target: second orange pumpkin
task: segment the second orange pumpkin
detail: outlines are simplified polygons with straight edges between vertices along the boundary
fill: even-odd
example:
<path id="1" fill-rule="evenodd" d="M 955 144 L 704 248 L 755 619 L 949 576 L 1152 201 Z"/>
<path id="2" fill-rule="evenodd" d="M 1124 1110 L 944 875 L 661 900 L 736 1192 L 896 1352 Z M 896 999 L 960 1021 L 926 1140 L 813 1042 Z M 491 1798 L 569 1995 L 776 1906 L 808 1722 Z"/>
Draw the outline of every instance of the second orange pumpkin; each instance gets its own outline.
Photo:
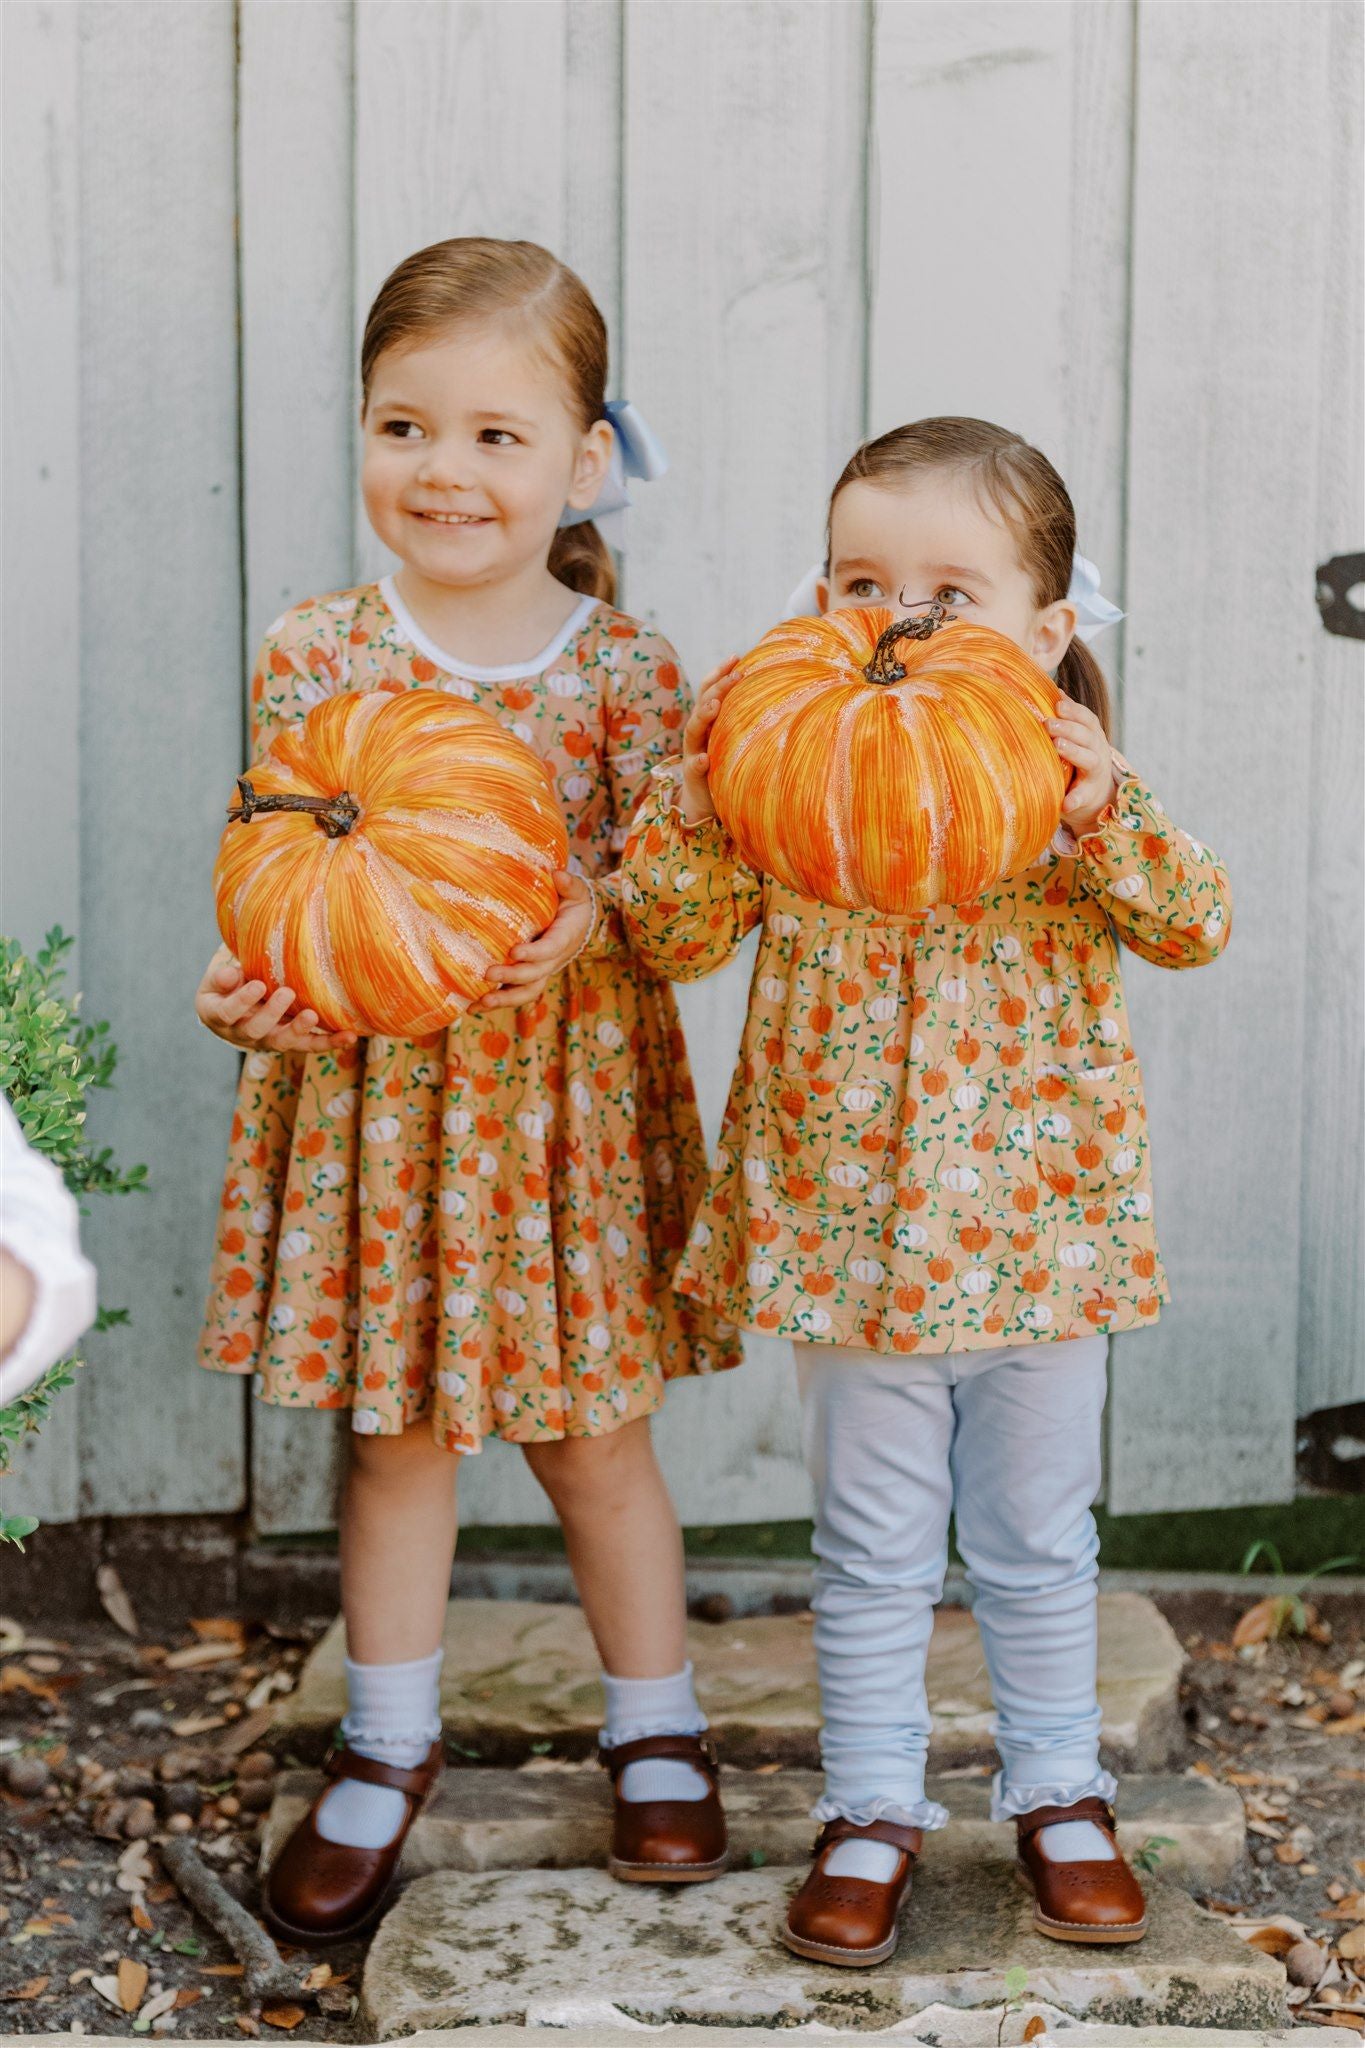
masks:
<path id="1" fill-rule="evenodd" d="M 710 786 L 717 811 L 746 862 L 809 899 L 903 915 L 938 903 L 966 902 L 1038 861 L 1057 828 L 1069 776 L 1046 729 L 1057 687 L 1010 639 L 987 628 L 931 617 L 903 619 L 885 608 L 861 608 L 785 621 L 743 658 L 710 737 Z"/>

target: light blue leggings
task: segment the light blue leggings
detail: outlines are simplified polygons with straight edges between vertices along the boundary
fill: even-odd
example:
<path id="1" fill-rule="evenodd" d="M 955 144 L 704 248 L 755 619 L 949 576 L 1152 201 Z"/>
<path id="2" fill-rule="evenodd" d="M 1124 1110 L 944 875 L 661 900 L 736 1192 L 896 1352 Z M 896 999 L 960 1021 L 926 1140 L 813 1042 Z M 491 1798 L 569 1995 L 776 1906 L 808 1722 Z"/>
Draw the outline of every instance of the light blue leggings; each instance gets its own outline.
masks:
<path id="1" fill-rule="evenodd" d="M 796 1345 L 806 1460 L 816 1487 L 814 1634 L 825 1719 L 820 1742 L 827 1786 L 815 1818 L 890 1819 L 930 1829 L 946 1823 L 945 1808 L 925 1799 L 924 1776 L 930 1729 L 924 1671 L 934 1609 L 944 1587 L 950 1510 L 970 1583 L 997 1714 L 997 1744 L 1003 1767 L 992 1788 L 995 1819 L 1092 1795 L 1112 1799 L 1115 1781 L 1100 1769 L 1096 1665 L 1097 1536 L 1091 1508 L 1100 1480 L 1100 1425 L 1106 1390 L 1104 1338 L 1097 1337 L 919 1358 L 811 1345 Z"/>

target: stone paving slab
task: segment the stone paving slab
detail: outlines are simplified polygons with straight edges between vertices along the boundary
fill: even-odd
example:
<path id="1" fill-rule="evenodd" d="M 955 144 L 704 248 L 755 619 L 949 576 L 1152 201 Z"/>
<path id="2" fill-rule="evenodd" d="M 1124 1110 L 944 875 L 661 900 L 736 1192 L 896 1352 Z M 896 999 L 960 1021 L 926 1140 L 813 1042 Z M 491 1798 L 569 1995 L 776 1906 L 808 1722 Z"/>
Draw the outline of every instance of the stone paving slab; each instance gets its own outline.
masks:
<path id="1" fill-rule="evenodd" d="M 1001 2033 L 996 2015 L 985 2010 L 963 2011 L 936 2005 L 881 2032 L 890 2041 L 921 2040 L 935 2048 L 997 2048 L 997 2036 L 1005 2048 L 1019 2048 L 1025 2027 L 1034 2014 L 1047 2019 L 1046 2031 L 1033 2037 L 1033 2048 L 1052 2048 L 1053 2041 L 1065 2041 L 1068 2048 L 1284 2048 L 1297 2038 L 1290 2030 L 1233 2030 L 1147 2027 L 1129 2028 L 1098 2026 L 1059 2015 L 1048 2018 L 1049 2008 L 1024 2005 L 1010 2014 Z M 557 2048 L 628 2048 L 621 2035 L 653 2035 L 664 2048 L 757 2048 L 757 2044 L 830 2038 L 831 2030 L 817 2022 L 783 2028 L 673 2025 L 657 2028 L 619 2019 L 596 2024 L 530 2023 L 555 2026 Z M 497 2024 L 462 2029 L 458 2048 L 525 2048 L 526 2026 Z M 69 2044 L 73 2036 L 66 2032 L 0 2036 L 0 2048 L 34 2048 L 34 2043 Z M 452 2048 L 447 2033 L 425 2030 L 405 2037 L 411 2048 Z M 83 2048 L 126 2048 L 126 2036 L 85 2036 Z M 195 2048 L 241 2048 L 241 2034 L 198 2040 Z"/>
<path id="2" fill-rule="evenodd" d="M 956 2008 L 1002 2007 L 1007 1970 L 1026 1969 L 1023 1997 L 1064 2014 L 1117 2026 L 1156 2025 L 1272 2029 L 1284 2023 L 1282 1966 L 1243 1943 L 1172 1884 L 1148 1884 L 1150 1928 L 1144 1943 L 1117 1949 L 1071 1946 L 1044 1940 L 1031 1930 L 1031 1900 L 1007 1865 L 990 1864 L 923 1873 L 894 1958 L 868 1971 L 832 1969 L 791 1957 L 774 1931 L 797 1881 L 793 1873 L 768 1869 L 734 1874 L 702 1887 L 619 1886 L 600 1871 L 436 1874 L 411 1883 L 374 1937 L 363 1978 L 361 2010 L 379 2037 L 497 2022 L 607 2025 L 625 2020 L 784 2027 L 816 2021 L 836 2030 L 882 2030 L 935 2004 Z"/>
<path id="3" fill-rule="evenodd" d="M 415 1825 L 407 1844 L 403 1869 L 410 1879 L 440 1869 L 471 1871 L 605 1866 L 610 1826 L 611 1787 L 596 1765 L 532 1765 L 517 1771 L 473 1767 L 446 1771 L 436 1798 Z M 1123 1780 L 1119 1840 L 1131 1855 L 1155 1836 L 1170 1842 L 1161 1852 L 1160 1872 L 1198 1890 L 1223 1883 L 1245 1849 L 1245 1815 L 1236 1791 L 1198 1776 L 1138 1775 Z M 809 1855 L 815 1827 L 808 1815 L 820 1792 L 819 1775 L 796 1769 L 771 1774 L 727 1770 L 722 1781 L 735 1867 L 803 1864 Z M 983 1777 L 935 1777 L 926 1792 L 952 1809 L 952 1825 L 926 1837 L 924 1860 L 930 1869 L 956 1862 L 1013 1858 L 1014 1828 L 988 1821 L 989 1784 Z M 261 1862 L 267 1865 L 322 1786 L 320 1773 L 282 1772 L 264 1834 Z"/>
<path id="4" fill-rule="evenodd" d="M 593 1748 L 602 1710 L 597 1660 L 579 1608 L 534 1602 L 452 1601 L 447 1611 L 441 1706 L 448 1736 L 487 1763 L 522 1762 L 535 1742 L 551 1742 L 562 1755 L 583 1755 Z M 727 1761 L 743 1767 L 773 1761 L 815 1767 L 819 1708 L 809 1615 L 751 1616 L 719 1624 L 690 1622 L 688 1645 L 703 1703 Z M 1179 1753 L 1178 1679 L 1184 1657 L 1177 1639 L 1153 1603 L 1133 1593 L 1100 1596 L 1099 1682 L 1104 1756 L 1112 1770 L 1160 1770 Z M 990 1758 L 992 1711 L 979 1635 L 968 1609 L 942 1608 L 938 1614 L 928 1660 L 929 1697 L 934 1720 L 931 1756 L 938 1768 Z M 281 1702 L 275 1723 L 277 1746 L 316 1762 L 345 1708 L 343 1627 L 339 1619 L 313 1649 L 294 1693 Z"/>

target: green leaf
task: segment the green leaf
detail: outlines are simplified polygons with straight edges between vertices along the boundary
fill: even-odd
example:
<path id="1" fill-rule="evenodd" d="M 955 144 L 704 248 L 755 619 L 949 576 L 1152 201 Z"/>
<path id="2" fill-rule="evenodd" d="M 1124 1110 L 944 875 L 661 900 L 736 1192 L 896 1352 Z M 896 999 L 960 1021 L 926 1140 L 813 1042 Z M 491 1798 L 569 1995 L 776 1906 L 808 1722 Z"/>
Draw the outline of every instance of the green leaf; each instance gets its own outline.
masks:
<path id="1" fill-rule="evenodd" d="M 1005 1973 L 1004 1988 L 1007 1996 L 1012 1999 L 1021 1997 L 1028 1987 L 1028 1970 L 1023 1966 L 1015 1965 Z"/>

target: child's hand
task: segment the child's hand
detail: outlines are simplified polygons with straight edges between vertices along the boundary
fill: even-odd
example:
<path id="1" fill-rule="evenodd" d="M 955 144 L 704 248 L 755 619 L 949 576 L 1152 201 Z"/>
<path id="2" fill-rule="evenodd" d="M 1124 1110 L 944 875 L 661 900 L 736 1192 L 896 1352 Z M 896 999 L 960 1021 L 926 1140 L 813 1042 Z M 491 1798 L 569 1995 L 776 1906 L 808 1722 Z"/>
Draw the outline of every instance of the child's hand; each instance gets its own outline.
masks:
<path id="1" fill-rule="evenodd" d="M 1077 839 L 1094 830 L 1100 815 L 1113 799 L 1118 785 L 1111 748 L 1096 713 L 1067 696 L 1059 696 L 1056 707 L 1057 716 L 1046 724 L 1061 758 L 1073 768 L 1073 779 L 1062 806 L 1062 820 Z"/>
<path id="2" fill-rule="evenodd" d="M 561 901 L 557 914 L 543 933 L 515 948 L 506 964 L 489 969 L 489 979 L 499 986 L 471 1007 L 480 1012 L 508 1007 L 519 1008 L 536 1001 L 549 983 L 579 952 L 592 928 L 594 916 L 593 892 L 585 880 L 568 871 L 557 871 L 554 878 Z"/>
<path id="3" fill-rule="evenodd" d="M 733 657 L 716 667 L 704 680 L 684 730 L 681 807 L 687 824 L 696 824 L 714 815 L 708 780 L 709 759 L 705 750 L 710 732 L 725 696 L 733 681 L 738 658 Z"/>
<path id="4" fill-rule="evenodd" d="M 217 1036 L 240 1049 L 314 1053 L 350 1047 L 357 1041 L 354 1032 L 331 1033 L 320 1027 L 315 1011 L 306 1008 L 291 1018 L 286 1015 L 295 999 L 294 992 L 285 987 L 270 994 L 262 981 L 244 981 L 241 966 L 225 946 L 215 954 L 196 993 L 195 1008 L 200 1021 Z"/>

